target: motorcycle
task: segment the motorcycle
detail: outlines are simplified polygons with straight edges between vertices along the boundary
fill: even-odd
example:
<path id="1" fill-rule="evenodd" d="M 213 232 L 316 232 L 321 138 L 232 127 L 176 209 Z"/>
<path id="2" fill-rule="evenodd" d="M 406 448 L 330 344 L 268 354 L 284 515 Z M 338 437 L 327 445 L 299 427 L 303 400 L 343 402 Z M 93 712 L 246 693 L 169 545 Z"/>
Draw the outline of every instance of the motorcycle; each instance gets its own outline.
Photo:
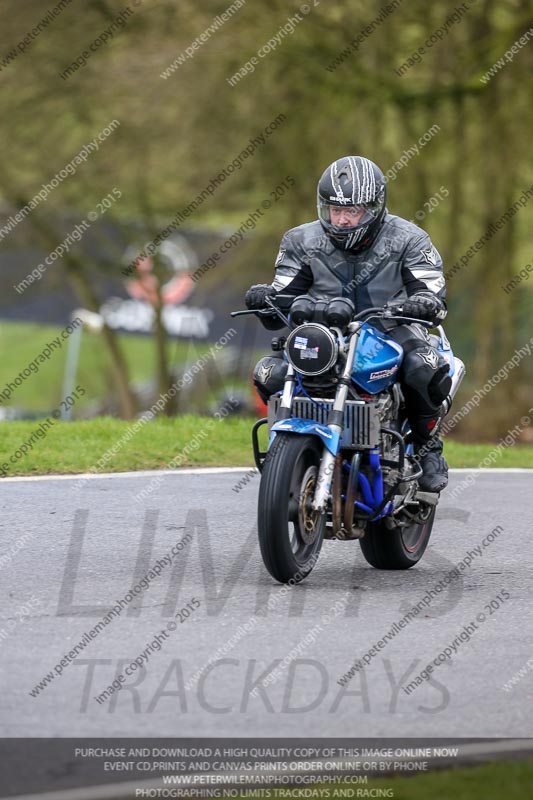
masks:
<path id="1" fill-rule="evenodd" d="M 279 318 L 291 329 L 289 335 L 273 339 L 273 346 L 289 364 L 283 389 L 268 400 L 268 415 L 253 425 L 252 440 L 255 462 L 261 474 L 258 504 L 258 536 L 263 561 L 270 574 L 281 583 L 296 583 L 307 577 L 317 562 L 324 540 L 358 540 L 366 562 L 378 569 L 409 569 L 420 560 L 429 542 L 440 494 L 422 491 L 417 482 L 423 471 L 414 449 L 403 396 L 397 377 L 404 353 L 400 345 L 371 323 L 372 319 L 399 324 L 415 323 L 431 329 L 434 324 L 402 315 L 401 302 L 390 302 L 382 308 L 371 307 L 357 314 L 351 301 L 343 297 L 321 302 L 306 295 L 293 299 L 288 318 L 270 297 L 262 311 L 235 311 L 232 316 L 251 313 Z M 449 367 L 451 389 L 441 408 L 441 421 L 448 412 L 465 373 L 464 363 L 454 355 L 442 326 L 437 326 L 438 334 L 430 334 L 430 340 Z M 270 438 L 266 452 L 260 449 L 258 431 L 267 424 Z M 287 297 L 276 295 L 276 301 L 287 301 Z"/>

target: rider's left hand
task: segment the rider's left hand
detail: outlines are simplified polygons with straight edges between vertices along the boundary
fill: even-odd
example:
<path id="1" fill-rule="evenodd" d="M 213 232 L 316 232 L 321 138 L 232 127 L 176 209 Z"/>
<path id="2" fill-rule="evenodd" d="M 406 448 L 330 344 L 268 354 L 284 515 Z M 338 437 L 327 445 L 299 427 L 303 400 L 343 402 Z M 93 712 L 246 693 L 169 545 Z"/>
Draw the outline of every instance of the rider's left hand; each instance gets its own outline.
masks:
<path id="1" fill-rule="evenodd" d="M 447 313 L 444 303 L 436 295 L 416 294 L 406 300 L 403 304 L 403 315 L 409 317 L 417 318 L 431 322 L 437 323 L 444 319 Z"/>

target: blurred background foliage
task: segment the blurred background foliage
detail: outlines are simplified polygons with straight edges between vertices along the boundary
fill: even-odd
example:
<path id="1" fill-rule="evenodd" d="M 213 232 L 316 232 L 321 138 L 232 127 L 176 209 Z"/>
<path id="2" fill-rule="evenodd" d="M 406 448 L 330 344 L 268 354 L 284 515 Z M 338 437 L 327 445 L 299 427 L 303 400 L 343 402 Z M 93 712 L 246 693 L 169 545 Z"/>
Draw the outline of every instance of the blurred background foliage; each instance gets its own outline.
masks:
<path id="1" fill-rule="evenodd" d="M 73 177 L 68 177 L 27 219 L 47 252 L 63 238 L 57 221 L 66 213 L 80 219 L 116 185 L 123 196 L 107 214 L 124 225 L 138 220 L 154 236 L 281 112 L 287 116 L 282 126 L 181 226 L 218 232 L 235 228 L 290 174 L 296 183 L 262 218 L 257 226 L 220 266 L 201 278 L 206 290 L 215 294 L 229 285 L 241 294 L 251 283 L 270 281 L 279 240 L 285 229 L 316 218 L 316 181 L 329 162 L 345 154 L 362 154 L 376 161 L 386 173 L 435 124 L 441 129 L 389 183 L 388 210 L 411 220 L 443 186 L 450 192 L 420 224 L 428 231 L 449 269 L 533 183 L 531 151 L 533 40 L 486 84 L 480 79 L 533 24 L 531 0 L 479 0 L 402 78 L 394 71 L 452 15 L 455 6 L 442 0 L 404 0 L 336 69 L 327 69 L 387 4 L 368 0 L 309 0 L 308 12 L 270 55 L 260 59 L 255 71 L 231 86 L 227 81 L 299 11 L 301 4 L 279 0 L 249 0 L 166 80 L 160 74 L 230 5 L 229 0 L 147 0 L 135 5 L 123 28 L 65 81 L 58 75 L 129 6 L 115 0 L 72 1 L 28 47 L 0 71 L 4 109 L 4 132 L 0 154 L 1 210 L 10 214 L 24 204 L 114 118 L 121 125 Z M 532 260 L 532 199 L 449 283 L 447 332 L 457 353 L 467 362 L 468 374 L 458 399 L 464 401 L 531 338 L 532 277 L 507 293 L 501 288 Z M 460 427 L 463 437 L 487 439 L 506 431 L 531 404 L 532 360 L 527 357 Z M 47 12 L 40 0 L 3 0 L 0 15 L 3 38 L 1 60 Z M 97 264 L 87 258 L 81 243 L 62 263 L 87 308 L 99 274 L 117 270 L 117 253 Z M 21 264 L 20 279 L 36 265 Z M 14 246 L 8 237 L 0 246 L 4 252 Z M 18 301 L 13 289 L 3 303 Z"/>

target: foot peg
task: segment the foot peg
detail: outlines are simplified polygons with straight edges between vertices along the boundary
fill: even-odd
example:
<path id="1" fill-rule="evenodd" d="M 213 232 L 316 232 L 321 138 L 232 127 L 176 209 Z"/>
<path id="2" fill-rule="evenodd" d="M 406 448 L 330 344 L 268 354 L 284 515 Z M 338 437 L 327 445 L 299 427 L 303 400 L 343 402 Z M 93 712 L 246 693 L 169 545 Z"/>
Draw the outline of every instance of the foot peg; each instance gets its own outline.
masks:
<path id="1" fill-rule="evenodd" d="M 435 492 L 416 491 L 413 499 L 419 502 L 424 503 L 435 506 L 438 504 L 439 498 L 439 494 Z"/>

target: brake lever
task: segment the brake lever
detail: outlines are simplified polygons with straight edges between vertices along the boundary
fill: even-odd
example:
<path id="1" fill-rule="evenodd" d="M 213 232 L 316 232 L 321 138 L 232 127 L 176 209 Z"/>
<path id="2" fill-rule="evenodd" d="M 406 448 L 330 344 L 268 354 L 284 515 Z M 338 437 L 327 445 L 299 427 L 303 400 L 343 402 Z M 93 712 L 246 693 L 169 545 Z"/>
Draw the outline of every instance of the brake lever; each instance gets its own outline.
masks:
<path id="1" fill-rule="evenodd" d="M 403 322 L 419 324 L 429 329 L 434 328 L 435 324 L 425 320 L 398 315 L 391 314 L 383 317 L 385 319 L 391 319 L 396 321 Z"/>
<path id="2" fill-rule="evenodd" d="M 255 314 L 261 316 L 274 316 L 274 311 L 267 309 L 248 309 L 246 310 L 242 310 L 230 312 L 230 316 L 233 317 L 245 315 Z"/>

